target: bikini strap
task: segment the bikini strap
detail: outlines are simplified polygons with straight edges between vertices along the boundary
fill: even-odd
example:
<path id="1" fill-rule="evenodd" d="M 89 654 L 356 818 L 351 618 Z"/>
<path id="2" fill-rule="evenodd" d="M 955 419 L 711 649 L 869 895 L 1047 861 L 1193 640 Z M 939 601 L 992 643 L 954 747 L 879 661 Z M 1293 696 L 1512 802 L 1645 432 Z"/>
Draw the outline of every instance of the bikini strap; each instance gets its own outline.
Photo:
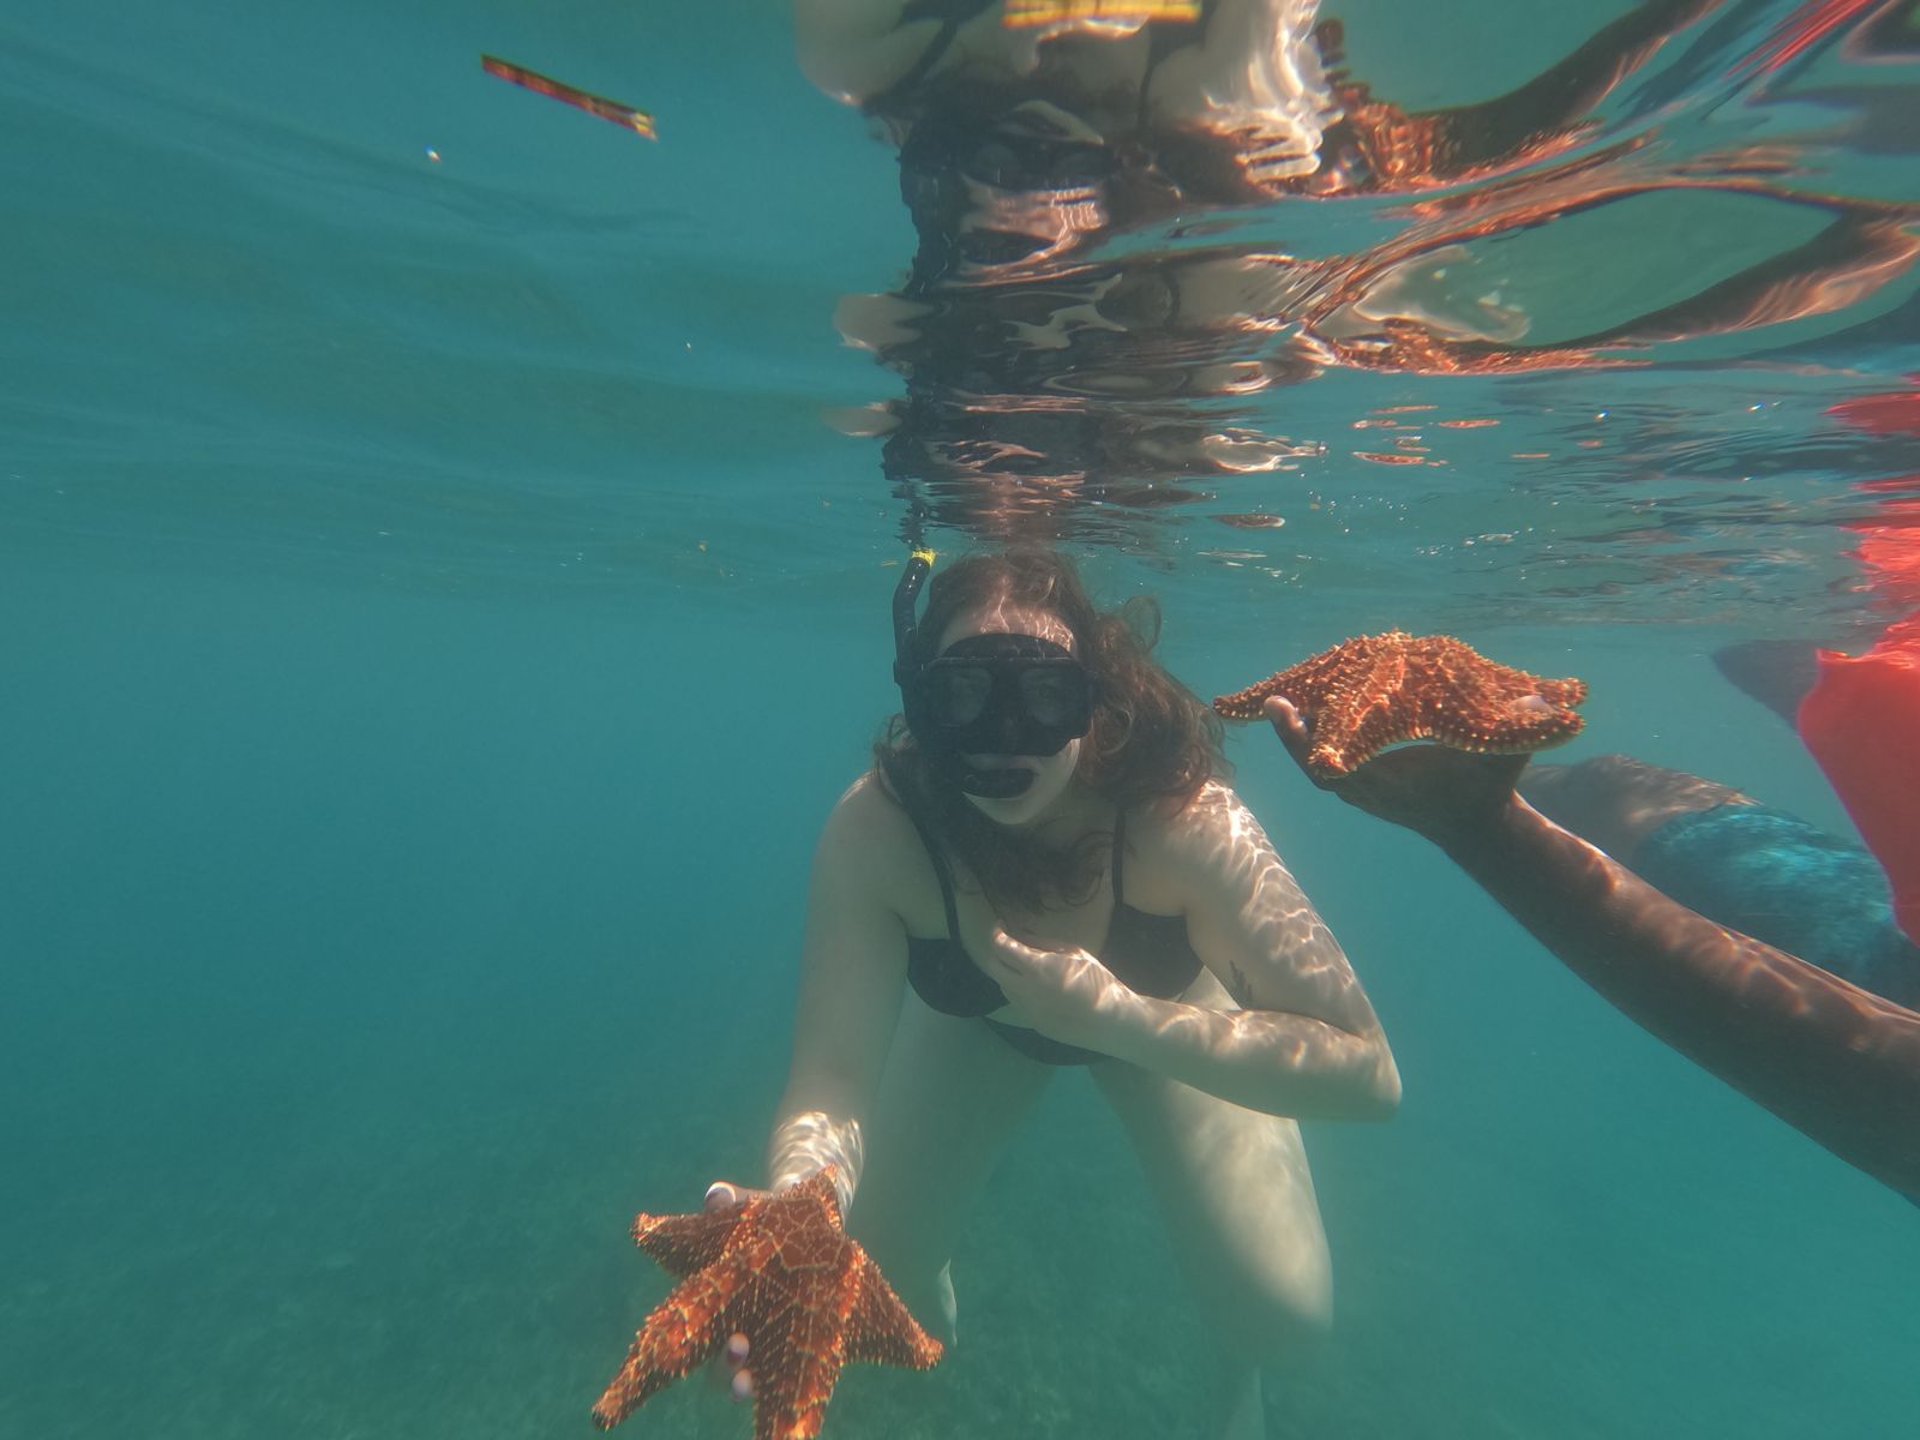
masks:
<path id="1" fill-rule="evenodd" d="M 1113 833 L 1112 868 L 1111 872 L 1112 882 L 1113 902 L 1116 908 L 1123 903 L 1123 860 L 1125 845 L 1125 809 L 1121 808 L 1116 811 Z"/>
<path id="2" fill-rule="evenodd" d="M 918 808 L 910 797 L 909 787 L 903 783 L 890 757 L 881 757 L 880 766 L 896 800 L 907 815 L 919 837 L 933 867 L 941 890 L 949 940 L 959 939 L 959 925 L 954 883 L 950 866 L 944 852 L 937 843 Z"/>

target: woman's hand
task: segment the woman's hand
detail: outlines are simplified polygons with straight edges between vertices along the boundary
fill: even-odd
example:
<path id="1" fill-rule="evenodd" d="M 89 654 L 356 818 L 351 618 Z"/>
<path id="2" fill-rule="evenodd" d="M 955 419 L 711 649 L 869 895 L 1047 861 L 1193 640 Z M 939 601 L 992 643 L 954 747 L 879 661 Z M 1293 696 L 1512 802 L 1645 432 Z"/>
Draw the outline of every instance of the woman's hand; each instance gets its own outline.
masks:
<path id="1" fill-rule="evenodd" d="M 1131 993 L 1097 958 L 1083 948 L 1052 950 L 1032 947 L 996 928 L 982 968 L 998 983 L 1022 1021 L 1051 1039 L 1084 1048 L 1105 1051 L 1112 1045 L 1117 1009 Z"/>
<path id="2" fill-rule="evenodd" d="M 1410 829 L 1439 843 L 1494 817 L 1513 801 L 1515 783 L 1528 762 L 1527 755 L 1480 755 L 1431 744 L 1399 749 L 1374 757 L 1350 774 L 1331 780 L 1314 775 L 1305 762 L 1311 749 L 1311 728 L 1292 703 L 1276 695 L 1266 701 L 1262 711 L 1289 754 L 1315 784 L 1365 812 Z"/>
<path id="3" fill-rule="evenodd" d="M 729 1337 L 718 1358 L 707 1369 L 716 1388 L 724 1384 L 736 1403 L 750 1402 L 754 1395 L 752 1373 L 749 1367 L 750 1341 L 744 1333 L 735 1333 Z M 708 1214 L 719 1214 L 744 1207 L 747 1203 L 768 1193 L 726 1181 L 715 1181 L 706 1192 L 704 1208 Z"/>

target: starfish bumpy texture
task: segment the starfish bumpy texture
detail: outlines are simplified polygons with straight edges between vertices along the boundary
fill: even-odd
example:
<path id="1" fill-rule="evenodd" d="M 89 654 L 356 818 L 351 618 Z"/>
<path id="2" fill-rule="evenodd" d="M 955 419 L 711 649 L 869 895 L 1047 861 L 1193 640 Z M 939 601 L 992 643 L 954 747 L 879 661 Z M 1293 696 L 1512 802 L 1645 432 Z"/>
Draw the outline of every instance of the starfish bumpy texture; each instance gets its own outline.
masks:
<path id="1" fill-rule="evenodd" d="M 623 1366 L 592 1411 L 599 1428 L 612 1428 L 655 1393 L 704 1364 L 735 1332 L 748 1336 L 755 1400 L 755 1440 L 810 1440 L 819 1434 L 828 1402 L 845 1363 L 858 1360 L 926 1370 L 940 1361 L 943 1347 L 917 1324 L 862 1247 L 845 1234 L 831 1167 L 802 1183 L 722 1213 L 636 1217 L 632 1232 L 636 1244 L 682 1283 L 649 1315 Z"/>
<path id="2" fill-rule="evenodd" d="M 1584 722 L 1573 709 L 1587 698 L 1587 685 L 1578 679 L 1546 679 L 1487 660 L 1463 642 L 1448 636 L 1415 636 L 1397 631 L 1351 639 L 1240 692 L 1215 699 L 1214 708 L 1227 719 L 1257 719 L 1267 698 L 1278 694 L 1296 705 L 1312 729 L 1308 770 L 1324 779 L 1347 775 L 1391 744 L 1430 738 L 1452 748 L 1483 753 L 1528 753 L 1572 739 Z"/>

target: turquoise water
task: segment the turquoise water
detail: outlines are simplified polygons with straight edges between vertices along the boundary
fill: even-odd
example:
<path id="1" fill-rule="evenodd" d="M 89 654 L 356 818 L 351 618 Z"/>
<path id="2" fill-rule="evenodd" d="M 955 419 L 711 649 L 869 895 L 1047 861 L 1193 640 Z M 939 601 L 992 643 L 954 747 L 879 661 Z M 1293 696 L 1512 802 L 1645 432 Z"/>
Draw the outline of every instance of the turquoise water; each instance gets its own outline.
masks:
<path id="1" fill-rule="evenodd" d="M 886 617 L 905 505 L 877 447 L 820 419 L 897 399 L 903 382 L 835 332 L 840 297 L 895 289 L 915 249 L 890 152 L 800 76 L 785 14 L 748 4 L 42 5 L 0 5 L 6 327 L 0 333 L 0 1095 L 0 1436 L 573 1436 L 662 1284 L 624 1234 L 632 1211 L 691 1208 L 714 1175 L 753 1176 L 782 1078 L 807 862 L 817 828 L 890 708 Z M 1250 731 L 1233 741 L 1240 785 L 1352 957 L 1395 1042 L 1407 1103 L 1390 1127 L 1308 1130 L 1337 1272 L 1339 1324 L 1324 1353 L 1268 1392 L 1274 1433 L 1360 1437 L 1906 1436 L 1920 1400 L 1914 1209 L 1659 1046 L 1569 977 L 1430 848 L 1331 802 Z M 1346 365 L 1173 415 L 1287 443 L 1299 468 L 1231 474 L 1187 460 L 1043 511 L 1105 596 L 1160 595 L 1168 664 L 1204 695 L 1234 687 L 1343 635 L 1393 624 L 1458 631 L 1504 660 L 1594 685 L 1576 757 L 1619 750 L 1738 785 L 1839 830 L 1847 820 L 1794 735 L 1715 673 L 1716 647 L 1761 636 L 1839 642 L 1889 618 L 1862 585 L 1846 524 L 1873 516 L 1856 484 L 1920 470 L 1912 438 L 1861 435 L 1826 412 L 1918 369 L 1911 275 L 1898 266 L 1827 314 L 1651 347 L 1649 368 L 1444 376 Z M 1005 1161 L 955 1263 L 964 1343 L 930 1376 L 850 1371 L 828 1435 L 1190 1435 L 1208 1357 L 1130 1156 L 1082 1076 L 1064 1075 Z M 1767 104 L 1727 78 L 1791 5 L 1745 5 L 1711 17 L 1605 112 L 1609 138 L 1661 125 L 1679 155 L 1797 144 L 1803 188 L 1892 202 L 1917 198 L 1910 139 L 1891 119 L 1834 138 L 1840 93 L 1911 108 L 1913 70 L 1823 51 Z M 1588 334 L 1798 247 L 1825 222 L 1767 196 L 1658 192 L 1528 229 L 1483 258 L 1543 344 Z M 1411 108 L 1455 104 L 1519 84 L 1628 6 L 1477 4 L 1443 27 L 1422 6 L 1346 6 L 1349 63 Z M 1236 242 L 1304 257 L 1358 254 L 1412 223 L 1388 201 L 1282 202 L 1234 218 Z M 656 112 L 657 146 L 483 76 L 477 56 L 496 52 Z M 635 1435 L 744 1434 L 745 1417 L 687 1386 L 627 1424 Z M 931 537 L 945 549 L 994 533 L 952 472 L 930 472 Z M 1365 461 L 1423 415 L 1501 423 L 1419 432 L 1436 468 Z"/>

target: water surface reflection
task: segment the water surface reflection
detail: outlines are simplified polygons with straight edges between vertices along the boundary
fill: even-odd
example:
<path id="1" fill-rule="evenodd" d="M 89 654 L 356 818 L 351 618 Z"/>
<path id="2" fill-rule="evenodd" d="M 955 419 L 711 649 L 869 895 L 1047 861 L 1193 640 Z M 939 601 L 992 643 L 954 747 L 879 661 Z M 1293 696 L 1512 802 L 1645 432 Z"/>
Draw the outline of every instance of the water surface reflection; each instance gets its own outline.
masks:
<path id="1" fill-rule="evenodd" d="M 1712 0 L 1649 0 L 1601 26 L 1563 58 L 1487 100 L 1423 110 L 1400 105 L 1345 66 L 1346 27 L 1309 0 L 1208 0 L 1197 23 L 1068 21 L 1009 30 L 994 4 L 877 4 L 862 18 L 825 22 L 802 6 L 802 61 L 819 84 L 863 109 L 894 147 L 918 246 L 897 289 L 842 302 L 839 328 L 899 376 L 904 392 L 840 423 L 882 439 L 882 466 L 914 533 L 940 525 L 992 540 L 1067 538 L 1145 546 L 1168 513 L 1203 513 L 1243 531 L 1277 530 L 1312 504 L 1335 464 L 1445 468 L 1451 459 L 1432 431 L 1496 424 L 1490 392 L 1421 391 L 1422 407 L 1298 404 L 1296 387 L 1343 372 L 1485 377 L 1683 366 L 1729 370 L 1817 342 L 1841 343 L 1907 295 L 1917 242 L 1910 141 L 1912 4 L 1725 4 Z M 1513 459 L 1543 458 L 1523 436 Z"/>

